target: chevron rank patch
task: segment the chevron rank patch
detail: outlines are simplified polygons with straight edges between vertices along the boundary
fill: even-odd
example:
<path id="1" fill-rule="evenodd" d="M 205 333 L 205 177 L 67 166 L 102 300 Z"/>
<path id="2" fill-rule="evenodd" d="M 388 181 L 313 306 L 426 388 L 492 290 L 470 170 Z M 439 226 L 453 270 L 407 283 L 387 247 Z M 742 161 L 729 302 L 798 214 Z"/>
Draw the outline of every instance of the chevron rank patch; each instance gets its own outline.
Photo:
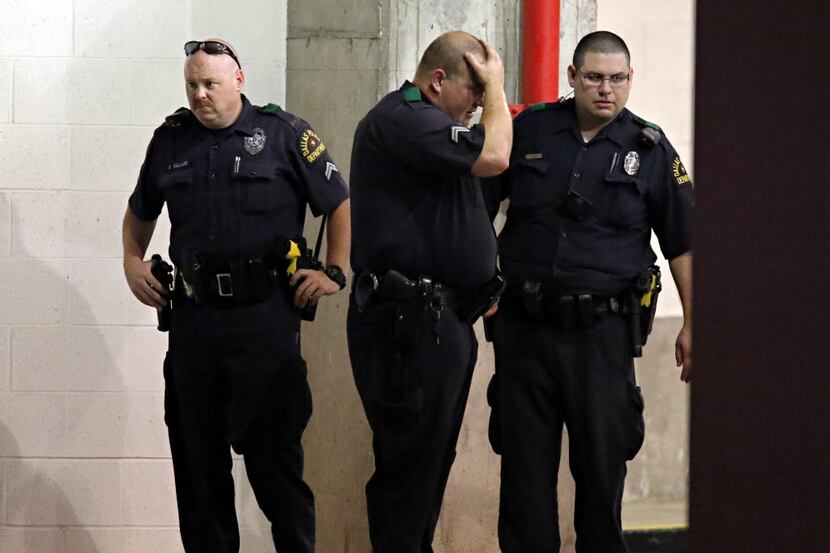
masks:
<path id="1" fill-rule="evenodd" d="M 450 137 L 452 141 L 457 144 L 459 141 L 459 133 L 469 133 L 470 129 L 466 127 L 462 126 L 452 126 L 450 130 Z"/>
<path id="2" fill-rule="evenodd" d="M 334 172 L 339 172 L 339 171 L 333 162 L 327 161 L 326 164 L 325 172 L 326 180 L 329 181 L 331 180 L 331 177 Z"/>
<path id="3" fill-rule="evenodd" d="M 677 186 L 682 186 L 690 183 L 691 179 L 680 160 L 679 156 L 675 156 L 674 160 L 672 164 L 672 176 Z"/>
<path id="4" fill-rule="evenodd" d="M 304 130 L 299 136 L 298 147 L 300 153 L 307 165 L 311 165 L 315 163 L 325 151 L 326 147 L 313 130 L 309 128 Z"/>

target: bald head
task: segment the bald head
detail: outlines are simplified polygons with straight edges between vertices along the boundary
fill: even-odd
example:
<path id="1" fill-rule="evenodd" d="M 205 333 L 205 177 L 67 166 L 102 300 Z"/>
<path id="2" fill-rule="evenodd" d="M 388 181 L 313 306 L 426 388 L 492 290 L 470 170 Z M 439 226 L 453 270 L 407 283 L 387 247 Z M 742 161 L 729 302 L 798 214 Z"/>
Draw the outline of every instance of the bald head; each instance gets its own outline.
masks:
<path id="1" fill-rule="evenodd" d="M 449 79 L 455 78 L 467 69 L 464 54 L 468 52 L 473 53 L 479 60 L 483 60 L 487 57 L 484 48 L 476 37 L 463 31 L 451 31 L 439 36 L 428 46 L 423 55 L 416 71 L 416 79 L 426 79 L 435 69 L 442 69 Z"/>
<path id="2" fill-rule="evenodd" d="M 204 50 L 197 50 L 186 58 L 184 70 L 187 97 L 191 109 L 198 120 L 207 128 L 216 129 L 227 128 L 235 122 L 242 110 L 241 92 L 244 82 L 244 74 L 236 60 L 226 53 L 209 53 Z"/>

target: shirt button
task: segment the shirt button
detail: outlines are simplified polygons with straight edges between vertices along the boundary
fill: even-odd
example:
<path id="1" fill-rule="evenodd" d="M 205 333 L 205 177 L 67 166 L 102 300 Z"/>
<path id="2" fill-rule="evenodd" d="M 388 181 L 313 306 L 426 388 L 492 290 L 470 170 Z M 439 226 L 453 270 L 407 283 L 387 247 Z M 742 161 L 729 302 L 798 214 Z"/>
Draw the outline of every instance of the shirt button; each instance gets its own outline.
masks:
<path id="1" fill-rule="evenodd" d="M 580 177 L 580 173 L 577 171 L 575 172 L 574 173 L 574 177 L 578 178 Z"/>
<path id="2" fill-rule="evenodd" d="M 561 231 L 561 237 L 563 238 L 567 238 L 567 232 L 563 231 L 562 233 Z"/>
<path id="3" fill-rule="evenodd" d="M 582 150 L 585 151 L 587 151 L 588 147 L 587 149 L 587 146 L 583 146 Z"/>
<path id="4" fill-rule="evenodd" d="M 213 241 L 215 239 L 215 235 L 211 234 L 207 236 L 209 241 Z"/>
<path id="5" fill-rule="evenodd" d="M 215 172 L 214 174 L 213 172 L 210 176 L 211 181 L 212 180 L 215 180 L 216 176 Z"/>
<path id="6" fill-rule="evenodd" d="M 214 150 L 217 150 L 219 147 L 218 143 L 213 145 L 210 147 Z"/>

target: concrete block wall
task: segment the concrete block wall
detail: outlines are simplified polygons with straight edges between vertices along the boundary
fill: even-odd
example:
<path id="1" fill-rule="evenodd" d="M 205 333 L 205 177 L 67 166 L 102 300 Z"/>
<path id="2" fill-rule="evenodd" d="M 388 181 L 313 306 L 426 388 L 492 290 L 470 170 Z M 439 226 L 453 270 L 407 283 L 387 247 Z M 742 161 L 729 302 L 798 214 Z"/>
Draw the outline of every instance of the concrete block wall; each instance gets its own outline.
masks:
<path id="1" fill-rule="evenodd" d="M 312 122 L 346 176 L 355 125 L 380 97 L 412 78 L 421 53 L 431 40 L 447 30 L 462 29 L 483 37 L 497 48 L 506 64 L 508 101 L 518 102 L 519 0 L 495 3 L 482 0 L 449 1 L 445 0 L 385 0 L 377 4 L 310 0 L 289 2 L 288 15 L 287 108 Z M 369 551 L 363 487 L 372 470 L 371 436 L 356 393 L 346 352 L 344 329 L 347 298 L 339 295 L 320 306 L 318 321 L 304 329 L 304 354 L 310 365 L 310 379 L 315 399 L 315 415 L 306 434 L 307 473 L 318 497 L 318 542 L 321 550 Z M 479 360 L 457 450 L 458 454 L 450 480 L 434 544 L 437 552 L 498 552 L 496 535 L 499 461 L 489 448 L 486 428 L 489 412 L 484 395 L 493 370 L 493 355 L 479 328 Z M 563 0 L 562 51 L 572 51 L 578 36 L 593 28 L 596 14 L 594 0 Z M 564 551 L 573 551 L 572 516 L 566 506 L 573 501 L 573 487 L 565 477 L 567 469 L 564 461 L 562 496 Z M 316 236 L 316 221 L 307 221 L 307 236 Z"/>
<path id="2" fill-rule="evenodd" d="M 254 103 L 285 102 L 286 10 L 284 3 L 259 0 L 232 3 L 215 0 L 117 0 L 103 3 L 86 0 L 8 0 L 0 3 L 0 294 L 0 490 L 0 551 L 11 553 L 180 553 L 172 472 L 163 417 L 161 368 L 167 337 L 155 330 L 155 313 L 137 302 L 126 287 L 121 268 L 120 223 L 151 133 L 167 114 L 185 104 L 182 45 L 188 39 L 222 35 L 237 46 L 248 78 L 246 92 Z M 270 534 L 244 478 L 244 467 L 236 466 L 244 551 L 271 551 Z M 169 228 L 162 215 L 150 251 L 165 253 Z"/>

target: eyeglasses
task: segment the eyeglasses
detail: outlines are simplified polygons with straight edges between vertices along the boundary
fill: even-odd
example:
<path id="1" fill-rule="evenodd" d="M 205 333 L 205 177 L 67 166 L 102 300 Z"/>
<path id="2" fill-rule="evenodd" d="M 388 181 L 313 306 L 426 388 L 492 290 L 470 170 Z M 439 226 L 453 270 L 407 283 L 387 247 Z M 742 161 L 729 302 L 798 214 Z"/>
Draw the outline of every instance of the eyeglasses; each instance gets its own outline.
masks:
<path id="1" fill-rule="evenodd" d="M 190 41 L 184 44 L 184 49 L 186 56 L 189 56 L 200 50 L 201 50 L 210 55 L 217 55 L 226 54 L 232 58 L 241 70 L 241 65 L 237 57 L 230 47 L 223 43 L 215 41 Z"/>
<path id="2" fill-rule="evenodd" d="M 576 73 L 579 74 L 583 82 L 587 86 L 601 86 L 606 79 L 612 87 L 620 87 L 626 84 L 629 79 L 629 73 L 619 73 L 608 76 L 593 72 L 584 73 L 576 69 Z"/>

